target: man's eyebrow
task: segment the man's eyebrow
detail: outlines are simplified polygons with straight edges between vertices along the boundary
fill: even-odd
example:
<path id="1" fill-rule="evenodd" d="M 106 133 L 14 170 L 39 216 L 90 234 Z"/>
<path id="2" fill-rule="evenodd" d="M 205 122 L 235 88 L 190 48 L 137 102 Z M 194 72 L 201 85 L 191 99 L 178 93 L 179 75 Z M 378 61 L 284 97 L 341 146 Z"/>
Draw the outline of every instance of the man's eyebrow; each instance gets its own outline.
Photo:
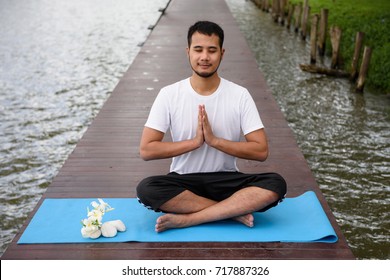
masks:
<path id="1" fill-rule="evenodd" d="M 196 45 L 192 48 L 197 49 L 203 49 L 204 47 L 205 46 Z M 204 48 L 211 49 L 218 49 L 218 47 L 214 46 L 208 46 Z"/>

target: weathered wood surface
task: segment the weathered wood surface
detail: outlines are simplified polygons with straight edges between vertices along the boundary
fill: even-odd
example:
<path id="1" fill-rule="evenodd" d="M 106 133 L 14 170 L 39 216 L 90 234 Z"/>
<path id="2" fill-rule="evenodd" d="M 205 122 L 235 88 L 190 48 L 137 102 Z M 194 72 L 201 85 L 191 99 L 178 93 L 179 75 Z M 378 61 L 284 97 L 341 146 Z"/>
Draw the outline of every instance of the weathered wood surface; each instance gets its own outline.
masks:
<path id="1" fill-rule="evenodd" d="M 339 67 L 339 62 L 340 56 L 339 58 L 340 49 L 340 45 L 341 41 L 342 31 L 339 27 L 335 26 L 332 26 L 330 29 L 330 37 L 332 48 L 331 68 L 334 69 L 335 69 Z"/>
<path id="2" fill-rule="evenodd" d="M 363 44 L 364 35 L 366 35 L 362 32 L 357 32 L 355 41 L 355 45 L 353 57 L 351 67 L 351 73 L 350 78 L 353 82 L 357 78 L 359 73 L 358 68 L 358 64 L 360 56 L 361 51 Z"/>
<path id="3" fill-rule="evenodd" d="M 350 75 L 350 73 L 342 70 L 336 69 L 327 68 L 320 66 L 319 66 L 312 64 L 300 64 L 299 66 L 301 70 L 312 73 L 328 75 L 329 76 L 337 77 L 341 78 L 344 77 L 349 77 Z"/>
<path id="4" fill-rule="evenodd" d="M 349 259 L 354 258 L 305 160 L 285 119 L 271 93 L 246 42 L 228 8 L 223 0 L 210 1 L 202 0 L 172 0 L 164 15 L 154 29 L 138 55 L 74 150 L 49 187 L 27 221 L 3 255 L 1 259 Z M 144 162 L 139 157 L 138 146 L 142 129 L 153 101 L 161 87 L 189 76 L 191 72 L 185 52 L 187 28 L 199 19 L 208 19 L 220 23 L 226 33 L 226 53 L 220 69 L 221 76 L 246 86 L 251 92 L 260 111 L 268 133 L 271 154 L 268 160 L 263 163 L 240 160 L 239 165 L 243 172 L 278 172 L 286 178 L 288 185 L 288 197 L 297 196 L 308 190 L 314 190 L 319 198 L 339 238 L 339 242 L 332 244 L 308 243 L 251 243 L 247 242 L 193 243 L 142 243 L 68 244 L 46 244 L 20 245 L 16 243 L 32 217 L 45 198 L 135 197 L 135 187 L 142 178 L 150 175 L 167 173 L 170 160 Z"/>
<path id="5" fill-rule="evenodd" d="M 328 24 L 328 20 L 329 10 L 323 8 L 322 10 L 321 8 L 320 21 L 318 45 L 318 49 L 319 55 L 323 57 L 325 55 L 326 41 L 326 37 Z"/>
<path id="6" fill-rule="evenodd" d="M 357 92 L 363 92 L 364 87 L 368 72 L 370 62 L 372 54 L 372 48 L 366 46 L 364 49 L 362 61 L 357 82 L 356 89 Z"/>
<path id="7" fill-rule="evenodd" d="M 316 63 L 317 49 L 317 33 L 318 27 L 319 15 L 318 14 L 314 14 L 312 17 L 311 25 L 310 42 L 311 47 L 310 58 L 310 64 L 314 64 Z"/>

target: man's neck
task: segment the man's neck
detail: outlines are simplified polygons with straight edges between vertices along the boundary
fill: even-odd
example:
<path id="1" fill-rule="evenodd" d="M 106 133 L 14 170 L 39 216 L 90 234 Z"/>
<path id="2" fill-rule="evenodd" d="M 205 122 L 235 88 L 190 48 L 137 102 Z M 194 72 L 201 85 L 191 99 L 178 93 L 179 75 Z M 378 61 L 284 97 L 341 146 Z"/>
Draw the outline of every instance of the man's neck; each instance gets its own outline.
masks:
<path id="1" fill-rule="evenodd" d="M 190 82 L 192 87 L 197 93 L 201 95 L 206 96 L 213 94 L 217 89 L 220 83 L 220 77 L 219 77 L 216 72 L 215 75 L 211 76 L 212 77 L 204 78 L 199 76 L 195 73 L 194 72 L 190 79 Z"/>

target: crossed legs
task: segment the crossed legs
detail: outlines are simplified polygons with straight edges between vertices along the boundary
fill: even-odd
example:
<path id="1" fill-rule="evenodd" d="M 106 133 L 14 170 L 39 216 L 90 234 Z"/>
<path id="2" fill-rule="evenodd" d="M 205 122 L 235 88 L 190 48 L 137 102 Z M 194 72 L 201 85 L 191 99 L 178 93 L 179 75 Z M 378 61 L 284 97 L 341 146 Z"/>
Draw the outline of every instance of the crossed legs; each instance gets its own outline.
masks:
<path id="1" fill-rule="evenodd" d="M 258 211 L 265 211 L 274 206 L 283 199 L 287 189 L 285 180 L 278 173 L 249 174 L 245 174 L 237 172 L 219 172 L 215 173 L 200 173 L 180 175 L 175 173 L 159 176 L 153 176 L 146 178 L 140 182 L 137 188 L 137 196 L 140 202 L 148 208 L 156 211 L 160 210 L 168 214 L 159 217 L 156 222 L 155 229 L 158 233 L 172 228 L 179 228 L 192 226 L 205 223 L 227 219 L 233 219 L 249 227 L 253 227 L 254 221 L 252 213 Z"/>
<path id="2" fill-rule="evenodd" d="M 199 196 L 187 190 L 184 191 L 170 200 L 161 205 L 160 209 L 169 213 L 159 217 L 156 222 L 155 231 L 161 232 L 171 228 L 179 228 L 192 226 L 205 223 L 227 219 L 233 219 L 249 227 L 253 227 L 254 219 L 252 213 L 257 211 L 273 203 L 279 199 L 278 193 L 257 187 L 247 187 L 238 191 L 226 199 L 218 202 Z"/>

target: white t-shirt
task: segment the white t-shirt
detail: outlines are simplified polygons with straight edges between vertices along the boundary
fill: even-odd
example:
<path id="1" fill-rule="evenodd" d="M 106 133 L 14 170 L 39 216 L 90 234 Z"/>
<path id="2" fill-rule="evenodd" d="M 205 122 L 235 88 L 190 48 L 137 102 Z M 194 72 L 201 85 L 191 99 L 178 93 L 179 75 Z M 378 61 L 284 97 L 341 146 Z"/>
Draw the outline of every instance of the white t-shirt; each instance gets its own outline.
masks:
<path id="1" fill-rule="evenodd" d="M 232 141 L 240 141 L 241 132 L 245 135 L 256 130 L 263 128 L 263 124 L 261 120 L 255 104 L 249 92 L 245 88 L 222 78 L 218 88 L 214 93 L 208 96 L 203 96 L 194 91 L 190 83 L 190 79 L 188 78 L 163 88 L 162 88 L 155 100 L 145 126 L 166 133 L 169 127 L 173 142 L 191 139 L 195 138 L 198 121 L 198 106 L 204 104 L 214 135 Z M 190 152 L 173 158 L 170 171 L 181 174 L 205 172 L 232 171 L 238 171 L 236 163 L 236 158 L 211 147 L 205 143 L 199 148 Z"/>

